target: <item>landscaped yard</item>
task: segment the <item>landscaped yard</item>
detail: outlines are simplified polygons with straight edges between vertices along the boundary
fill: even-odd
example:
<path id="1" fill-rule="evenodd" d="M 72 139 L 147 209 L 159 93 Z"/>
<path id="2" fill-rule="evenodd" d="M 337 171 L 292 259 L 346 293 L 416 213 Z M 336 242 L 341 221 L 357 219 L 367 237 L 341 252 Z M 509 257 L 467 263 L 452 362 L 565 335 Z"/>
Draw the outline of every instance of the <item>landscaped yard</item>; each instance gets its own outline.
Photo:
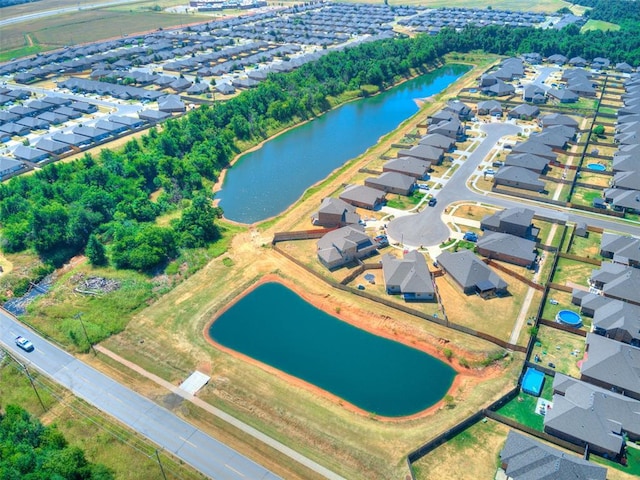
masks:
<path id="1" fill-rule="evenodd" d="M 540 364 L 545 367 L 550 368 L 548 364 L 553 362 L 556 371 L 576 378 L 580 378 L 580 371 L 577 362 L 583 358 L 585 343 L 585 337 L 567 332 L 543 325 L 540 325 L 535 345 L 532 351 L 531 361 L 533 362 L 536 354 L 540 360 Z"/>
<path id="2" fill-rule="evenodd" d="M 551 401 L 552 399 L 552 391 L 553 377 L 546 375 L 540 397 L 533 396 L 526 393 L 522 392 L 515 398 L 497 411 L 498 414 L 511 418 L 520 423 L 543 432 L 543 427 L 544 417 L 536 412 L 536 407 L 538 398 L 542 398 Z"/>
<path id="3" fill-rule="evenodd" d="M 592 206 L 594 198 L 602 198 L 602 190 L 598 190 L 584 187 L 576 187 L 573 194 L 571 198 L 571 202 L 578 205 Z"/>
<path id="4" fill-rule="evenodd" d="M 499 454 L 503 447 L 509 430 L 507 426 L 492 420 L 486 419 L 473 425 L 420 459 L 411 466 L 416 480 L 445 479 L 488 479 L 493 478 L 499 465 Z"/>

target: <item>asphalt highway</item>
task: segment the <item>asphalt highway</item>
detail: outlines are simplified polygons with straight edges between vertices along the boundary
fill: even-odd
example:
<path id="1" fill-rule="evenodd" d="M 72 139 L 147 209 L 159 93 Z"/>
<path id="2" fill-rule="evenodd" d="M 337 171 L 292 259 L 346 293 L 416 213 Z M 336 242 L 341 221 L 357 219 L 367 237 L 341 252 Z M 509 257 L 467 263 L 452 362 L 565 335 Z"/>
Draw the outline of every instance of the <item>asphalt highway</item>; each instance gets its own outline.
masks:
<path id="1" fill-rule="evenodd" d="M 0 311 L 0 345 L 22 361 L 27 367 L 35 369 L 55 380 L 79 397 L 133 429 L 207 476 L 216 480 L 277 480 L 278 476 L 222 443 L 207 435 L 169 411 L 109 378 L 23 326 L 4 311 Z M 19 334 L 32 341 L 35 351 L 26 352 L 15 346 L 15 339 Z"/>

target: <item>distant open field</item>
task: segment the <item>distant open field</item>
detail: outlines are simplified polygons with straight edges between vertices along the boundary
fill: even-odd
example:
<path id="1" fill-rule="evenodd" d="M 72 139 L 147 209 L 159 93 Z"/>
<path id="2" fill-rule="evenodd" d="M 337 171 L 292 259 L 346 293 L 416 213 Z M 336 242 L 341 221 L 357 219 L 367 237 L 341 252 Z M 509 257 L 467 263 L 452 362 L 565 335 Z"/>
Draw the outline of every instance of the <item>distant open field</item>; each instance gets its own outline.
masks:
<path id="1" fill-rule="evenodd" d="M 102 9 L 86 10 L 4 26 L 0 38 L 0 61 L 5 61 L 11 58 L 59 48 L 68 45 L 74 45 L 91 42 L 164 28 L 179 27 L 187 24 L 207 21 L 211 17 L 193 14 L 170 14 L 163 11 L 151 11 L 152 3 L 146 1 L 126 6 L 116 6 Z M 172 3 L 179 3 L 172 0 L 163 0 L 154 4 L 168 6 Z M 6 13 L 3 8 L 3 18 L 10 18 Z M 63 3 L 68 0 L 58 0 Z"/>

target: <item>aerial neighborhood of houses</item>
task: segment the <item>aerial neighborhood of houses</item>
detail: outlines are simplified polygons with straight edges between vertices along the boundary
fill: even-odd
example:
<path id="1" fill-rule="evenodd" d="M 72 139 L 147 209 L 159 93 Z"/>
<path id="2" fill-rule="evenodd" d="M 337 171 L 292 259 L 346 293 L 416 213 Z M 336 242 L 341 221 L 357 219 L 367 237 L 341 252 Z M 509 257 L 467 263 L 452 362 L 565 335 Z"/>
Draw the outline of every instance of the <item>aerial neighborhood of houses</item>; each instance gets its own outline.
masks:
<path id="1" fill-rule="evenodd" d="M 640 325 L 640 75 L 633 66 L 599 57 L 591 59 L 532 53 L 498 60 L 483 73 L 463 76 L 463 86 L 427 111 L 381 154 L 365 161 L 333 191 L 324 191 L 291 231 L 275 233 L 272 247 L 327 284 L 452 332 L 475 336 L 500 350 L 499 358 L 520 358 L 523 363 L 516 386 L 471 416 L 409 455 L 410 463 L 419 462 L 480 418 L 509 427 L 501 446 L 497 479 L 557 478 L 606 479 L 608 469 L 640 461 Z M 393 26 L 434 35 L 442 29 L 475 25 L 544 26 L 555 28 L 584 21 L 581 17 L 501 10 L 346 4 L 313 2 L 114 40 L 72 47 L 0 64 L 0 180 L 20 175 L 184 115 L 203 104 L 213 105 L 258 85 L 271 74 L 287 72 L 339 49 L 392 36 Z M 189 8 L 207 11 L 266 7 L 265 1 L 193 0 Z M 450 340 L 438 333 L 438 353 L 452 363 L 453 352 L 444 353 Z M 464 359 L 458 359 L 458 372 L 471 372 Z"/>

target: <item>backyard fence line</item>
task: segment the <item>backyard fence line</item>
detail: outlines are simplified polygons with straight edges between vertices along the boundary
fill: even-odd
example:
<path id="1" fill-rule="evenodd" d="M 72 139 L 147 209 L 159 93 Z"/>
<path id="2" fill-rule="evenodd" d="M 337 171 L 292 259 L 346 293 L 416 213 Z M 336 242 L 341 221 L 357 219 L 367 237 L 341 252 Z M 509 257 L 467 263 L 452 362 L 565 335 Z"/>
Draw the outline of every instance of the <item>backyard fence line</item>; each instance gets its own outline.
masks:
<path id="1" fill-rule="evenodd" d="M 556 371 L 550 368 L 544 366 L 540 364 L 535 363 L 528 361 L 526 362 L 525 363 L 525 367 L 530 367 L 543 372 L 546 375 L 548 375 L 552 377 L 555 377 L 556 373 Z"/>
<path id="2" fill-rule="evenodd" d="M 585 257 L 577 255 L 566 253 L 560 252 L 559 255 L 562 258 L 578 261 L 585 263 L 588 263 L 596 266 L 600 266 L 602 265 L 602 261 L 594 258 Z"/>
<path id="3" fill-rule="evenodd" d="M 544 290 L 544 287 L 515 272 L 491 259 L 484 259 L 486 264 L 495 268 L 520 281 L 537 290 Z"/>
<path id="4" fill-rule="evenodd" d="M 624 212 L 620 212 L 613 210 L 609 209 L 599 208 L 589 206 L 576 204 L 570 202 L 566 205 L 569 208 L 586 211 L 619 218 L 624 218 Z"/>
<path id="5" fill-rule="evenodd" d="M 539 324 L 544 325 L 548 327 L 578 335 L 586 338 L 587 333 L 586 331 L 567 325 L 554 321 L 542 318 L 539 319 Z"/>
<path id="6" fill-rule="evenodd" d="M 584 455 L 585 448 L 567 441 L 566 441 L 542 431 L 537 430 L 495 412 L 488 410 L 484 412 L 487 417 L 510 427 L 524 432 L 535 437 L 579 454 Z"/>
<path id="7" fill-rule="evenodd" d="M 563 292 L 570 293 L 573 291 L 573 288 L 566 285 L 550 282 L 548 285 L 549 289 L 558 290 Z"/>
<path id="8" fill-rule="evenodd" d="M 575 185 L 577 187 L 586 188 L 594 190 L 604 191 L 604 189 L 609 187 L 602 186 L 600 185 L 590 184 L 582 182 L 576 182 Z"/>
<path id="9" fill-rule="evenodd" d="M 560 206 L 567 206 L 567 202 L 558 200 L 553 200 L 548 198 L 544 198 L 540 196 L 532 195 L 524 193 L 517 191 L 508 190 L 499 186 L 493 185 L 492 188 L 492 192 L 516 197 L 536 201 L 543 201 L 550 204 Z"/>
<path id="10" fill-rule="evenodd" d="M 276 232 L 272 240 L 272 245 L 283 241 L 298 240 L 315 239 L 320 238 L 329 232 L 334 230 L 336 228 L 325 228 L 321 229 L 305 230 L 300 231 L 284 232 Z"/>

